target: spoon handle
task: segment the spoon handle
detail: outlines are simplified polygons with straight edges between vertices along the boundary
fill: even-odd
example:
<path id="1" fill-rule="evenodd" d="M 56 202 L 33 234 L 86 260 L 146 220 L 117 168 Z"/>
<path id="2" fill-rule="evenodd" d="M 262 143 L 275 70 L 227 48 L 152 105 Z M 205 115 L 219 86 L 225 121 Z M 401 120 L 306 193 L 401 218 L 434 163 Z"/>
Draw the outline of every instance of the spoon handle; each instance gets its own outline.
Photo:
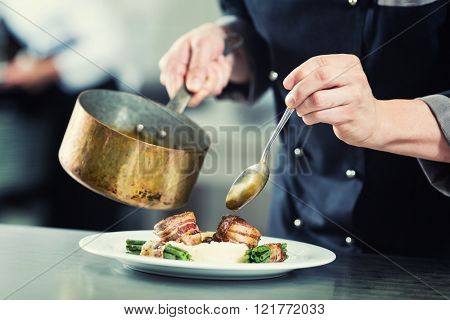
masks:
<path id="1" fill-rule="evenodd" d="M 278 136 L 281 131 L 285 125 L 295 109 L 291 108 L 286 108 L 286 109 L 283 115 L 274 131 L 272 133 L 267 144 L 263 151 L 260 162 L 265 162 L 274 141 Z"/>

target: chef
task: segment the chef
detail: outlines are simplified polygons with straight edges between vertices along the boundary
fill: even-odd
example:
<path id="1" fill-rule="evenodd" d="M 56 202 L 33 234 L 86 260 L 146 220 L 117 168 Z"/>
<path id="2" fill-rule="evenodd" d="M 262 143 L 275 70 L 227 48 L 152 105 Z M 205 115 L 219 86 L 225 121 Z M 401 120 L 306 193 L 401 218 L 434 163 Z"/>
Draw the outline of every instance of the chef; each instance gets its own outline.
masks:
<path id="1" fill-rule="evenodd" d="M 195 93 L 190 103 L 193 107 L 209 96 L 242 96 L 251 103 L 270 87 L 273 91 L 279 117 L 286 107 L 295 108 L 298 116 L 292 116 L 282 135 L 282 143 L 274 171 L 279 172 L 272 180 L 274 188 L 270 227 L 273 235 L 314 243 L 340 252 L 357 253 L 378 251 L 386 254 L 416 256 L 450 256 L 450 238 L 447 233 L 450 223 L 450 149 L 449 144 L 450 76 L 450 5 L 444 0 L 319 0 L 235 1 L 221 0 L 224 17 L 213 23 L 204 24 L 179 38 L 160 61 L 161 80 L 172 97 L 185 78 L 188 88 Z M 245 46 L 226 57 L 222 55 L 224 37 L 231 32 L 240 34 L 245 40 Z"/>

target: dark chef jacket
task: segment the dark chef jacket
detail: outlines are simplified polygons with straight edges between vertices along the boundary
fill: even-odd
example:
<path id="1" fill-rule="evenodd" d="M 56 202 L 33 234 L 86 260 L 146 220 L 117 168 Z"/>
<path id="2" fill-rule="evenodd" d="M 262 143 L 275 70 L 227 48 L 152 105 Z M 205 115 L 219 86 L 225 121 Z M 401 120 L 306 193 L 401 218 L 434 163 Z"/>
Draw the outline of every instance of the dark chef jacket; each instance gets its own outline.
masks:
<path id="1" fill-rule="evenodd" d="M 314 243 L 341 252 L 365 252 L 375 249 L 385 254 L 425 256 L 450 256 L 450 199 L 430 184 L 416 159 L 350 146 L 336 138 L 331 126 L 323 124 L 307 127 L 298 116 L 293 116 L 282 136 L 282 144 L 271 179 L 274 186 L 270 228 L 273 235 Z M 242 0 L 222 0 L 221 4 L 225 15 L 222 19 L 244 36 L 253 72 L 247 99 L 254 100 L 270 86 L 273 90 L 278 115 L 285 109 L 284 99 L 287 92 L 282 88 L 282 81 L 294 68 L 313 56 L 337 53 L 355 54 L 360 58 L 376 99 L 414 98 L 443 93 L 450 88 L 450 5 L 445 1 L 415 0 Z M 425 101 L 431 105 L 437 100 L 450 108 L 450 99 L 443 96 L 434 96 Z M 443 168 L 449 172 L 447 163 Z"/>

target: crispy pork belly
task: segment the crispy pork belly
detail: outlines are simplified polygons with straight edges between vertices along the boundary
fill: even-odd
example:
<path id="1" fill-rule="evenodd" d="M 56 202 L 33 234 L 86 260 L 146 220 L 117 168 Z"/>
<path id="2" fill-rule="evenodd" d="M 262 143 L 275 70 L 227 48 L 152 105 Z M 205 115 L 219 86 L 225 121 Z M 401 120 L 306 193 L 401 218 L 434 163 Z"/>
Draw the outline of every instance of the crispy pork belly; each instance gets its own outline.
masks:
<path id="1" fill-rule="evenodd" d="M 287 254 L 283 251 L 281 243 L 272 243 L 270 244 L 265 244 L 271 251 L 271 253 L 268 263 L 281 262 L 285 261 L 287 258 Z"/>
<path id="2" fill-rule="evenodd" d="M 171 216 L 157 223 L 154 227 L 154 231 L 156 235 L 160 238 L 162 242 L 167 242 L 171 241 L 182 242 L 188 245 L 193 245 L 201 243 L 201 238 L 200 231 L 196 223 L 196 218 L 194 212 L 186 212 Z"/>
<path id="3" fill-rule="evenodd" d="M 212 239 L 217 242 L 226 242 L 241 243 L 245 244 L 250 248 L 257 246 L 261 235 L 260 231 L 248 223 L 243 219 L 237 216 L 233 215 L 222 216 L 222 219 L 217 228 L 217 230 Z"/>

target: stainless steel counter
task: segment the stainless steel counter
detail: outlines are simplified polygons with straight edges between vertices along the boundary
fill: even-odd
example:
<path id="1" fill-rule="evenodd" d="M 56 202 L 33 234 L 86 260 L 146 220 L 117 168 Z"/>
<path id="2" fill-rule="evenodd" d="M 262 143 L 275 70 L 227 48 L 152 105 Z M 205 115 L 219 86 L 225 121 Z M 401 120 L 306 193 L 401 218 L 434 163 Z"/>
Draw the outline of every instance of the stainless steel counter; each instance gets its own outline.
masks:
<path id="1" fill-rule="evenodd" d="M 297 271 L 277 279 L 252 281 L 225 281 L 193 280 L 150 275 L 126 269 L 118 262 L 86 253 L 77 247 L 79 239 L 92 233 L 84 231 L 0 225 L 0 297 L 11 299 L 442 299 L 450 297 L 450 260 L 443 261 L 403 258 L 391 258 L 407 272 L 382 257 L 373 255 L 355 256 L 338 256 L 335 262 L 326 266 Z"/>

